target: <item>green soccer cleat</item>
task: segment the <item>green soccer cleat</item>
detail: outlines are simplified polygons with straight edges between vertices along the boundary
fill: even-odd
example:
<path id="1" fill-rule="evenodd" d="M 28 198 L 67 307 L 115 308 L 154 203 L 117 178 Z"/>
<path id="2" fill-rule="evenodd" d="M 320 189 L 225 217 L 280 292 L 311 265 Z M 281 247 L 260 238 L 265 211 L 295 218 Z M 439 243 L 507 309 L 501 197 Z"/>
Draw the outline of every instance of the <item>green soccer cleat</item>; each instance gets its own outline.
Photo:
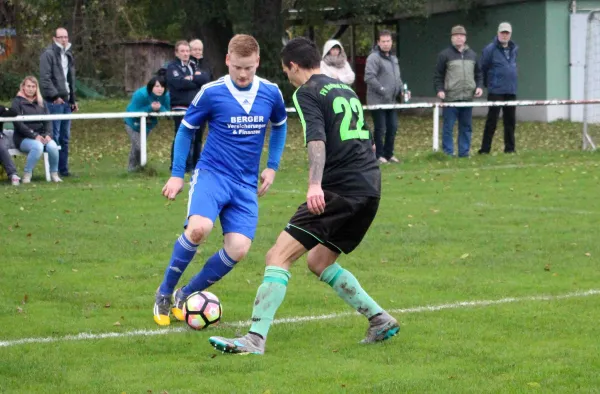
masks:
<path id="1" fill-rule="evenodd" d="M 254 354 L 263 355 L 265 350 L 265 340 L 258 336 L 253 334 L 247 334 L 244 336 L 239 338 L 229 339 L 222 337 L 210 337 L 209 341 L 214 348 L 225 353 L 238 354 L 242 355 L 249 354 Z"/>
<path id="2" fill-rule="evenodd" d="M 360 343 L 365 344 L 375 343 L 386 340 L 396 335 L 400 330 L 400 326 L 396 319 L 391 316 L 387 312 L 383 311 L 382 313 L 370 319 L 370 325 L 367 331 L 366 336 Z"/>

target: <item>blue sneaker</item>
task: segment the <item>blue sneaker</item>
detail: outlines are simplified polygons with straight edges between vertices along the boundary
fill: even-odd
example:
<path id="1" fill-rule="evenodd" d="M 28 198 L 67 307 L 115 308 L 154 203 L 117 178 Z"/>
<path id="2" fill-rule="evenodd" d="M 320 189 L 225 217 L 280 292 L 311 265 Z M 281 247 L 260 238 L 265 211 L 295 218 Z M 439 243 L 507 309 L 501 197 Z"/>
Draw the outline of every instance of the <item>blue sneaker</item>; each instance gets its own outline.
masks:
<path id="1" fill-rule="evenodd" d="M 209 341 L 214 348 L 225 353 L 240 354 L 254 354 L 263 355 L 265 350 L 265 339 L 253 334 L 246 334 L 245 336 L 238 338 L 230 339 L 214 336 L 209 338 Z"/>
<path id="2" fill-rule="evenodd" d="M 400 326 L 396 319 L 384 311 L 380 314 L 370 319 L 370 325 L 367 331 L 366 336 L 360 343 L 365 344 L 374 343 L 386 340 L 396 335 L 400 330 Z"/>

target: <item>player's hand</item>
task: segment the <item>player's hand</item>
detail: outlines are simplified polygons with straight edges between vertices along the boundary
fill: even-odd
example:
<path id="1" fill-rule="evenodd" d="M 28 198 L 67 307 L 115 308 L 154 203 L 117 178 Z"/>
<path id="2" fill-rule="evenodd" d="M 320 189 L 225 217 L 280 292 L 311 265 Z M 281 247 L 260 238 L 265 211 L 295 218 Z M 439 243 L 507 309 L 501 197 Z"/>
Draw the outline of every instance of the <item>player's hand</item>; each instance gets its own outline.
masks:
<path id="1" fill-rule="evenodd" d="M 51 141 L 52 141 L 52 137 L 51 137 L 48 135 L 44 137 L 44 142 L 45 140 L 44 144 L 46 144 Z"/>
<path id="2" fill-rule="evenodd" d="M 483 92 L 484 91 L 480 88 L 476 88 L 474 96 L 477 97 L 477 98 L 482 96 Z"/>
<path id="3" fill-rule="evenodd" d="M 261 197 L 265 195 L 274 181 L 276 175 L 276 171 L 270 168 L 265 168 L 262 172 L 260 176 L 261 181 L 261 185 L 258 191 L 258 196 Z"/>
<path id="4" fill-rule="evenodd" d="M 151 106 L 153 111 L 155 112 L 160 110 L 161 106 L 160 102 L 155 101 L 153 102 L 152 102 Z"/>
<path id="5" fill-rule="evenodd" d="M 312 214 L 319 215 L 323 213 L 326 205 L 324 197 L 324 193 L 320 185 L 310 185 L 308 190 L 307 197 L 307 205 L 308 209 Z"/>
<path id="6" fill-rule="evenodd" d="M 172 176 L 167 182 L 162 190 L 163 197 L 164 196 L 170 200 L 174 200 L 177 194 L 179 194 L 183 188 L 184 182 L 183 178 L 175 177 Z"/>
<path id="7" fill-rule="evenodd" d="M 437 93 L 437 97 L 442 100 L 446 99 L 445 98 L 445 92 L 443 91 L 441 91 Z"/>

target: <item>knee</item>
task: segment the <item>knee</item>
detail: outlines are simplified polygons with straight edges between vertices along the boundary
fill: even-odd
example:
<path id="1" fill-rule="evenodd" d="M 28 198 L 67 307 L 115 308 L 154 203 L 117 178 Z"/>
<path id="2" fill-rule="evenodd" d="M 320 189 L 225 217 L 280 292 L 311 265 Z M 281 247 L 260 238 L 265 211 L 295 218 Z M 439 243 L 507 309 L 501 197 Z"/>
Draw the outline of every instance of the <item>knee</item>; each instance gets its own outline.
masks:
<path id="1" fill-rule="evenodd" d="M 225 245 L 225 250 L 228 256 L 235 261 L 238 262 L 244 259 L 248 253 L 250 248 L 250 244 L 236 243 L 237 244 Z"/>
<path id="2" fill-rule="evenodd" d="M 44 146 L 42 143 L 36 140 L 32 145 L 30 149 L 29 154 L 30 155 L 37 158 L 38 159 L 40 158 L 43 152 Z"/>
<path id="3" fill-rule="evenodd" d="M 186 237 L 193 243 L 197 245 L 201 243 L 205 238 L 207 232 L 203 227 L 197 226 L 199 227 L 194 227 L 188 226 L 185 232 Z"/>

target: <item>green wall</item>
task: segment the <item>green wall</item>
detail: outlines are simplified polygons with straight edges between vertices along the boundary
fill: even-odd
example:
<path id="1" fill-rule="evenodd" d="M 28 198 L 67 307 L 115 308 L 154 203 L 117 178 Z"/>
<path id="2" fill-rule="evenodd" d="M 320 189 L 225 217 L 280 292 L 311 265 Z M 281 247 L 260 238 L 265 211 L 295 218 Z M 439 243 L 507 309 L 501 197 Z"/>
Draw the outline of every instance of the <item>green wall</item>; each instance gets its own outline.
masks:
<path id="1" fill-rule="evenodd" d="M 510 21 L 513 27 L 513 39 L 519 46 L 519 97 L 525 99 L 545 99 L 548 92 L 547 87 L 563 72 L 566 63 L 567 73 L 558 84 L 554 84 L 550 93 L 568 97 L 568 35 L 564 33 L 564 28 L 568 29 L 568 14 L 566 1 L 551 1 L 547 2 L 559 4 L 551 5 L 544 1 L 534 1 L 525 3 L 497 6 L 476 10 L 470 13 L 456 12 L 435 15 L 426 19 L 413 19 L 400 21 L 398 42 L 402 74 L 414 96 L 433 96 L 432 75 L 438 53 L 450 44 L 450 30 L 453 25 L 463 24 L 468 31 L 467 44 L 480 55 L 481 51 L 496 35 L 498 24 L 503 21 Z M 551 33 L 555 39 L 562 34 L 567 45 L 565 50 L 558 51 L 552 46 L 553 60 L 564 58 L 562 62 L 547 68 L 547 52 L 546 35 Z M 551 23 L 546 23 L 548 13 L 555 19 L 560 21 L 560 28 L 553 28 Z M 564 17 L 560 14 L 561 6 Z"/>
<path id="2" fill-rule="evenodd" d="M 570 81 L 569 77 L 570 73 L 570 41 L 569 12 L 567 4 L 562 1 L 554 1 L 550 0 L 545 2 L 546 8 L 546 18 L 545 22 L 546 36 L 547 71 L 546 75 L 547 99 L 564 99 L 570 97 Z"/>

